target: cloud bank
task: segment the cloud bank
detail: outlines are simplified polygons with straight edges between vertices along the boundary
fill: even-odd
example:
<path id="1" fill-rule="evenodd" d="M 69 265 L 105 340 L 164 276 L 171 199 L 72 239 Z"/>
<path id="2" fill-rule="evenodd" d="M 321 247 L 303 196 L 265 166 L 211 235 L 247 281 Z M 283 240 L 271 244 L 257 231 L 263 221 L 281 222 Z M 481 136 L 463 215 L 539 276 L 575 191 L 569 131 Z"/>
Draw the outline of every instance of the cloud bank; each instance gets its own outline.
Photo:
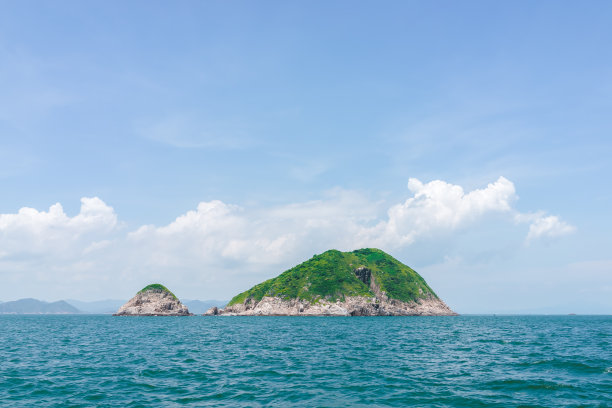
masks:
<path id="1" fill-rule="evenodd" d="M 91 281 L 92 292 L 98 285 L 111 287 L 119 282 L 127 285 L 158 279 L 178 285 L 204 284 L 234 292 L 243 287 L 236 282 L 246 276 L 255 282 L 272 270 L 278 274 L 280 266 L 289 266 L 330 248 L 349 250 L 362 247 L 378 247 L 388 250 L 400 250 L 417 242 L 460 233 L 471 228 L 485 228 L 489 217 L 499 217 L 519 229 L 528 229 L 525 239 L 531 242 L 543 237 L 554 238 L 571 233 L 576 229 L 553 214 L 521 214 L 512 206 L 518 198 L 513 183 L 503 176 L 483 188 L 467 192 L 460 186 L 437 180 L 425 183 L 413 178 L 408 181 L 408 196 L 405 201 L 389 205 L 356 192 L 338 189 L 329 191 L 319 200 L 261 209 L 249 209 L 215 200 L 201 203 L 195 209 L 178 216 L 173 222 L 163 226 L 145 225 L 129 231 L 121 228 L 115 210 L 99 198 L 82 198 L 80 212 L 72 217 L 67 215 L 59 202 L 45 211 L 24 207 L 14 214 L 0 214 L 0 276 L 19 283 L 18 272 L 24 280 L 34 275 L 41 283 L 62 280 L 74 285 L 78 282 Z"/>
<path id="2" fill-rule="evenodd" d="M 97 197 L 91 198 L 82 198 L 80 212 L 71 218 L 65 213 L 61 204 L 57 203 L 51 206 L 48 211 L 39 211 L 33 208 L 23 207 L 15 214 L 0 214 L 0 243 L 5 257 L 9 255 L 21 253 L 28 254 L 66 255 L 59 252 L 66 251 L 71 252 L 78 248 L 90 245 L 92 240 L 110 233 L 117 227 L 118 219 L 113 209 Z"/>

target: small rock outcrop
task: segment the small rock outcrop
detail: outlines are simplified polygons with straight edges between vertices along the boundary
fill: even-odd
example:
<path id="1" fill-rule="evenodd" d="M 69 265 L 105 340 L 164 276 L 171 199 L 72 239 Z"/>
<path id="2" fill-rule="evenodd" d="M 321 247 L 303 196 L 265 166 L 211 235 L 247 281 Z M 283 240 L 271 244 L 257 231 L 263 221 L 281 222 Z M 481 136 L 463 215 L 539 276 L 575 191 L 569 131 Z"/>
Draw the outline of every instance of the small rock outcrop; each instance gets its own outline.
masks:
<path id="1" fill-rule="evenodd" d="M 192 315 L 186 306 L 182 304 L 174 294 L 161 284 L 152 284 L 144 288 L 118 310 L 114 316 L 190 316 Z"/>
<path id="2" fill-rule="evenodd" d="M 218 307 L 214 306 L 216 307 L 212 307 L 207 310 L 204 315 L 212 315 L 214 316 L 219 314 L 219 310 Z"/>

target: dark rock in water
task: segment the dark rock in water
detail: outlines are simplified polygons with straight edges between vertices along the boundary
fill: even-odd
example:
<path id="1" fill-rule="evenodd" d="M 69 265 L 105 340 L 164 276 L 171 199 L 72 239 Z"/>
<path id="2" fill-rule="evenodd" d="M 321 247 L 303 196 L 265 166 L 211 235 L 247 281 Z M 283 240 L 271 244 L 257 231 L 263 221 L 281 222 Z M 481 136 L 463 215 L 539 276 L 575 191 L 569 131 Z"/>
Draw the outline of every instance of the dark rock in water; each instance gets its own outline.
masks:
<path id="1" fill-rule="evenodd" d="M 212 307 L 205 312 L 205 315 L 218 315 L 219 313 L 219 309 L 215 306 L 216 307 Z"/>
<path id="2" fill-rule="evenodd" d="M 153 284 L 144 288 L 140 291 L 131 299 L 119 309 L 115 316 L 188 316 L 192 315 L 189 311 L 187 307 L 183 305 L 175 295 L 162 285 L 158 284 Z"/>
<path id="3" fill-rule="evenodd" d="M 221 308 L 225 306 L 228 302 L 228 300 L 200 300 L 180 299 L 183 304 L 187 307 L 191 313 L 196 314 L 203 314 L 212 307 L 216 307 Z"/>

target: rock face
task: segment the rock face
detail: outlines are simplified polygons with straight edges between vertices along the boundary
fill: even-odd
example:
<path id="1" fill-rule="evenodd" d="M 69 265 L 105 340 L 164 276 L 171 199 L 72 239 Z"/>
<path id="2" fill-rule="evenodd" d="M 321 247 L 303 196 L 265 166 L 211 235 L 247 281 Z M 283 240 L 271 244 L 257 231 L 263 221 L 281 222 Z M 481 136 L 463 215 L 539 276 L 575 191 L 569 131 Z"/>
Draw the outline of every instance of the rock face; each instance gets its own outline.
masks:
<path id="1" fill-rule="evenodd" d="M 175 295 L 162 285 L 158 284 L 153 284 L 144 288 L 125 304 L 121 306 L 114 316 L 188 316 L 192 315 L 189 311 L 187 307 L 182 304 Z"/>
<path id="2" fill-rule="evenodd" d="M 205 315 L 293 316 L 447 316 L 456 315 L 433 291 L 419 274 L 382 251 L 375 249 L 363 249 L 346 253 L 332 250 L 317 256 L 285 272 L 276 278 L 268 280 L 234 297 L 224 309 L 210 308 Z"/>
<path id="3" fill-rule="evenodd" d="M 382 300 L 377 298 L 355 297 L 348 297 L 343 301 L 332 302 L 322 301 L 315 303 L 298 299 L 285 300 L 277 297 L 265 297 L 260 301 L 248 301 L 244 303 L 230 306 L 221 310 L 214 308 L 207 310 L 206 315 L 232 315 L 255 316 L 448 316 L 457 315 L 442 301 L 438 299 L 425 299 L 409 303 L 396 300 Z"/>

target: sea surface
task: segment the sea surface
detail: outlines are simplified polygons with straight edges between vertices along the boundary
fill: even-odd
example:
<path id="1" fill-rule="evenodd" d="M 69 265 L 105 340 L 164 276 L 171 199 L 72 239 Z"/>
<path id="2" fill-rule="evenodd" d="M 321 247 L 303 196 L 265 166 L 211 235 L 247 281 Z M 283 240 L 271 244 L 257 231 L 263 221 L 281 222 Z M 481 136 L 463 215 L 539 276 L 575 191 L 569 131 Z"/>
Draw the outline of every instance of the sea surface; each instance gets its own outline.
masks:
<path id="1" fill-rule="evenodd" d="M 65 407 L 266 406 L 345 407 L 349 406 L 516 407 L 612 407 L 612 316 L 488 316 L 420 317 L 116 317 L 99 315 L 47 316 L 5 316 L 0 316 L 0 407 Z"/>

